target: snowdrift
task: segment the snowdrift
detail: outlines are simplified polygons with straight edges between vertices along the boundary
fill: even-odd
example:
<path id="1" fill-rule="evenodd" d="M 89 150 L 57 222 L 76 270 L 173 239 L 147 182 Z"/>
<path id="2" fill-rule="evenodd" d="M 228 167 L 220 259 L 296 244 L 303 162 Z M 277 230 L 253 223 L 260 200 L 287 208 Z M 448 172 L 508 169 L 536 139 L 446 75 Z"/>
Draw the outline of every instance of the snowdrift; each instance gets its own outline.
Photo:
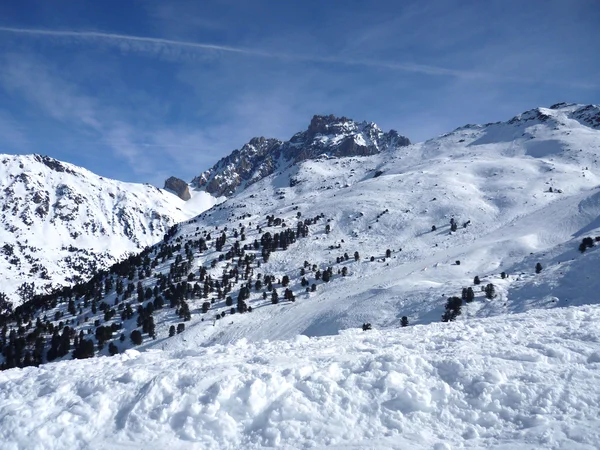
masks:
<path id="1" fill-rule="evenodd" d="M 201 448 L 205 449 L 304 448 L 450 449 L 460 448 L 529 449 L 533 448 L 594 449 L 600 441 L 600 306 L 585 306 L 534 311 L 501 317 L 380 331 L 347 330 L 336 336 L 253 343 L 241 340 L 233 345 L 174 351 L 129 351 L 116 357 L 64 362 L 0 372 L 0 439 L 2 449 Z"/>

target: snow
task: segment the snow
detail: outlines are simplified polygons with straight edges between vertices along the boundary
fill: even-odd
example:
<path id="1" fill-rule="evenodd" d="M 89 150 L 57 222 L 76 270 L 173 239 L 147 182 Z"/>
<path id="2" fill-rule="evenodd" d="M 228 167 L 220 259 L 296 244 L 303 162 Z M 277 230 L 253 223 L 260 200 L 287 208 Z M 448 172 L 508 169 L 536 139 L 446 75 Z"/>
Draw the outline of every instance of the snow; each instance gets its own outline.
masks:
<path id="1" fill-rule="evenodd" d="M 150 185 L 126 183 L 101 177 L 83 168 L 34 155 L 0 155 L 0 188 L 3 193 L 1 201 L 0 239 L 3 245 L 12 246 L 11 254 L 0 253 L 0 272 L 1 290 L 15 303 L 20 302 L 14 291 L 24 282 L 35 282 L 40 293 L 59 285 L 69 284 L 76 275 L 86 280 L 86 274 L 77 270 L 74 266 L 87 265 L 105 268 L 129 254 L 160 241 L 170 226 L 195 216 L 224 200 L 215 198 L 205 192 L 192 192 L 192 197 L 187 203 L 170 193 Z M 35 271 L 36 264 L 46 270 L 47 276 L 43 277 L 39 268 Z M 45 205 L 47 209 L 42 214 L 38 211 Z"/>
<path id="2" fill-rule="evenodd" d="M 600 307 L 594 306 L 534 311 L 502 317 L 380 331 L 349 329 L 336 336 L 250 343 L 243 339 L 231 345 L 170 351 L 129 351 L 116 357 L 46 364 L 38 368 L 14 369 L 0 373 L 0 441 L 3 449 L 201 448 L 205 449 L 306 448 L 448 449 L 455 448 L 526 449 L 594 449 L 600 441 Z"/>
<path id="3" fill-rule="evenodd" d="M 184 244 L 206 230 L 214 234 L 206 252 L 194 252 L 194 268 L 207 267 L 220 255 L 214 250 L 214 235 L 228 227 L 227 249 L 235 240 L 231 233 L 243 224 L 248 245 L 261 238 L 256 226 L 275 234 L 283 228 L 266 226 L 266 215 L 282 218 L 292 230 L 298 221 L 324 214 L 324 218 L 286 251 L 275 251 L 255 272 L 290 278 L 296 301 L 273 305 L 253 288 L 249 301 L 252 313 L 231 315 L 223 299 L 216 299 L 207 314 L 200 313 L 204 298 L 187 299 L 192 315 L 184 332 L 168 339 L 169 327 L 181 321 L 170 307 L 154 312 L 157 340 L 147 338 L 134 350 L 130 341 L 115 341 L 121 355 L 84 361 L 66 361 L 0 373 L 0 440 L 6 448 L 290 448 L 415 448 L 598 449 L 600 343 L 599 336 L 600 244 L 582 253 L 577 250 L 582 238 L 600 236 L 600 131 L 580 121 L 578 114 L 593 122 L 595 110 L 569 105 L 557 108 L 532 110 L 504 123 L 463 127 L 438 138 L 367 157 L 319 158 L 288 166 L 279 160 L 276 173 L 250 185 L 229 199 L 215 199 L 202 191 L 192 191 L 192 200 L 178 208 L 185 217 L 172 241 Z M 476 295 L 453 323 L 439 323 L 447 298 L 472 285 Z M 335 273 L 329 284 L 319 280 L 317 292 L 306 293 L 299 282 L 304 260 L 322 270 L 331 266 Z M 102 311 L 92 315 L 88 308 L 83 315 L 60 317 L 93 338 L 95 319 L 104 324 Z M 231 261 L 220 261 L 208 273 L 217 280 Z M 497 296 L 488 300 L 479 289 L 492 282 Z M 137 326 L 135 318 L 122 322 L 125 337 Z M 152 270 L 168 274 L 172 260 L 165 260 Z M 45 312 L 50 319 L 67 308 L 61 303 Z M 154 287 L 155 275 L 141 280 L 143 287 Z M 368 333 L 356 328 L 368 321 L 376 328 Z M 191 219 L 193 208 L 214 207 Z M 410 327 L 399 329 L 401 316 L 408 316 Z M 457 220 L 458 230 L 450 232 L 450 218 Z M 102 300 L 113 306 L 114 291 Z M 235 300 L 242 280 L 230 293 Z M 349 271 L 345 278 L 337 273 L 343 266 Z M 481 286 L 473 286 L 475 275 L 481 278 Z M 350 259 L 336 262 L 345 252 Z M 306 270 L 311 284 L 315 274 Z M 535 274 L 538 261 L 544 270 Z"/>
<path id="4" fill-rule="evenodd" d="M 257 272 L 290 277 L 297 302 L 272 305 L 254 290 L 251 295 L 252 314 L 228 316 L 213 326 L 214 314 L 229 311 L 222 301 L 214 303 L 208 315 L 194 314 L 183 336 L 144 345 L 168 349 L 231 343 L 243 337 L 255 343 L 264 339 L 289 339 L 299 334 L 324 337 L 369 321 L 379 327 L 396 327 L 404 315 L 412 325 L 439 322 L 447 297 L 460 294 L 463 287 L 472 286 L 476 274 L 483 282 L 476 290 L 476 301 L 465 308 L 458 320 L 526 311 L 533 308 L 550 308 L 598 303 L 598 282 L 589 269 L 598 266 L 600 254 L 596 247 L 583 256 L 576 250 L 583 236 L 600 236 L 600 166 L 596 160 L 600 150 L 600 132 L 567 118 L 567 111 L 551 110 L 565 125 L 532 120 L 513 124 L 501 123 L 482 127 L 461 129 L 430 141 L 367 157 L 309 160 L 266 178 L 181 228 L 178 236 L 189 238 L 199 229 L 247 226 L 247 243 L 260 237 L 254 229 L 268 215 L 284 218 L 288 226 L 295 227 L 297 211 L 302 219 L 324 213 L 325 221 L 311 227 L 309 238 L 297 241 L 287 252 L 275 252 Z M 336 273 L 331 283 L 320 283 L 316 293 L 306 294 L 299 284 L 299 272 L 305 260 L 323 269 L 331 265 Z M 488 301 L 478 289 L 492 282 L 498 291 L 496 299 Z M 197 254 L 195 264 L 209 266 L 216 253 Z M 156 320 L 159 337 L 167 334 L 171 319 Z M 449 218 L 455 217 L 460 227 L 455 233 L 449 233 Z M 191 310 L 198 312 L 204 299 L 189 301 Z M 226 261 L 209 272 L 219 279 Z M 349 253 L 350 260 L 336 265 L 336 257 Z M 541 275 L 533 272 L 537 261 L 545 268 Z M 343 266 L 349 270 L 346 278 L 336 274 Z M 355 250 L 362 256 L 359 262 L 352 260 Z M 562 193 L 549 192 L 549 187 L 560 188 Z M 392 258 L 385 258 L 386 249 L 392 250 Z M 299 183 L 289 188 L 292 176 Z M 502 271 L 510 274 L 505 280 L 500 277 Z M 323 232 L 327 222 L 332 233 Z M 540 150 L 533 157 L 531 148 Z M 471 220 L 467 229 L 461 225 Z"/>

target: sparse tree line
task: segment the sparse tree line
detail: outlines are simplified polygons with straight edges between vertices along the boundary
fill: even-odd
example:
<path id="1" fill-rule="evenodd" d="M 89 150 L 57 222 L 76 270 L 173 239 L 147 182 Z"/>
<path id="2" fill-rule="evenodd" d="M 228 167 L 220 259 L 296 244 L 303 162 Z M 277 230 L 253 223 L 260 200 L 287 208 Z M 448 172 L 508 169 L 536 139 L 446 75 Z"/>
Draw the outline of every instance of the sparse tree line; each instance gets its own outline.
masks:
<path id="1" fill-rule="evenodd" d="M 108 344 L 108 354 L 115 355 L 128 339 L 133 345 L 141 345 L 145 338 L 157 339 L 154 313 L 165 308 L 171 309 L 182 322 L 169 328 L 169 337 L 183 332 L 194 311 L 190 306 L 190 301 L 205 299 L 196 312 L 205 314 L 219 304 L 228 308 L 216 313 L 215 322 L 228 314 L 252 312 L 252 307 L 249 303 L 252 291 L 263 294 L 258 297 L 276 304 L 283 300 L 294 302 L 297 294 L 293 286 L 297 284 L 307 292 L 316 291 L 318 282 L 329 283 L 335 274 L 332 267 L 320 268 L 315 264 L 305 263 L 300 272 L 300 279 L 293 281 L 288 274 L 278 278 L 270 274 L 253 273 L 275 252 L 287 250 L 299 238 L 307 238 L 310 226 L 324 218 L 323 213 L 311 219 L 302 219 L 298 211 L 296 228 L 287 227 L 285 220 L 269 215 L 263 225 L 256 225 L 257 239 L 247 242 L 247 228 L 241 224 L 232 231 L 225 227 L 212 233 L 199 228 L 185 239 L 179 234 L 180 224 L 169 229 L 160 243 L 113 265 L 110 269 L 96 272 L 89 281 L 62 288 L 45 295 L 34 295 L 34 285 L 24 284 L 20 289 L 20 294 L 25 301 L 13 310 L 4 295 L 0 295 L 0 351 L 4 357 L 2 369 L 35 365 L 71 354 L 73 358 L 88 358 L 103 350 Z M 194 270 L 195 256 L 204 253 L 208 258 L 203 265 Z M 345 265 L 336 271 L 338 275 L 348 276 L 348 269 Z M 220 264 L 224 266 L 219 277 L 215 277 L 213 269 Z M 346 253 L 343 258 L 338 257 L 336 263 L 340 264 L 351 259 Z M 134 322 L 136 327 L 126 337 L 122 329 L 131 329 Z M 359 261 L 359 253 L 354 252 L 354 260 Z M 280 227 L 277 231 L 262 229 Z"/>
<path id="2" fill-rule="evenodd" d="M 445 311 L 441 318 L 441 322 L 448 322 L 453 321 L 461 314 L 463 304 L 471 303 L 475 298 L 475 292 L 472 287 L 467 287 L 462 289 L 462 293 L 460 297 L 456 296 L 449 297 L 446 301 L 445 307 Z M 488 300 L 492 300 L 497 296 L 496 292 L 496 288 L 494 284 L 488 283 L 480 289 Z M 541 273 L 543 269 L 542 264 L 538 262 L 535 267 L 536 274 Z M 477 286 L 481 285 L 481 280 L 479 276 L 475 276 L 473 280 L 473 285 Z M 503 271 L 500 275 L 502 279 L 506 279 L 508 277 L 507 273 Z"/>

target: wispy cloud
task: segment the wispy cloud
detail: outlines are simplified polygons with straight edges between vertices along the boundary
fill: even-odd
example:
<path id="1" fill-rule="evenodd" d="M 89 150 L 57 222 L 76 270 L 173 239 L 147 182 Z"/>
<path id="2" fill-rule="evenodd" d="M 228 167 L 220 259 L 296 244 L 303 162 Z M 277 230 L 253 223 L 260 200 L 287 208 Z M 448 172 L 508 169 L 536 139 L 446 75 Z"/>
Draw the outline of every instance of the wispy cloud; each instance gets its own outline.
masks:
<path id="1" fill-rule="evenodd" d="M 0 153 L 9 150 L 20 152 L 28 151 L 29 147 L 29 141 L 17 122 L 5 111 L 0 110 Z"/>
<path id="2" fill-rule="evenodd" d="M 331 56 L 321 56 L 292 53 L 271 52 L 266 50 L 168 39 L 89 31 L 67 31 L 4 27 L 0 27 L 0 32 L 42 38 L 67 38 L 73 43 L 101 41 L 118 46 L 122 50 L 157 54 L 169 48 L 175 48 L 194 51 L 230 53 L 254 57 L 285 60 L 297 62 L 306 62 L 379 68 L 435 76 L 447 76 L 468 79 L 484 79 L 500 81 L 511 81 L 532 82 L 526 78 L 520 77 L 499 76 L 491 73 L 469 70 L 461 70 L 424 64 L 411 63 Z"/>
<path id="3" fill-rule="evenodd" d="M 184 162 L 177 161 L 180 154 L 190 155 L 185 162 L 194 165 L 199 162 L 199 170 L 207 165 L 206 154 L 197 155 L 198 145 L 207 144 L 206 138 L 188 130 L 181 129 L 176 133 L 169 132 L 164 127 L 141 124 L 133 125 L 132 117 L 112 105 L 109 99 L 102 100 L 88 95 L 63 78 L 49 62 L 31 55 L 9 54 L 0 59 L 3 69 L 0 73 L 0 87 L 22 98 L 52 119 L 69 127 L 69 135 L 61 146 L 68 145 L 80 150 L 81 157 L 100 155 L 107 165 L 112 159 L 107 150 L 126 164 L 130 171 L 147 180 L 160 184 L 168 174 L 164 170 L 177 170 Z M 27 151 L 29 146 L 26 135 L 8 115 L 0 111 L 0 142 L 17 151 Z M 175 168 L 164 162 L 176 160 Z"/>

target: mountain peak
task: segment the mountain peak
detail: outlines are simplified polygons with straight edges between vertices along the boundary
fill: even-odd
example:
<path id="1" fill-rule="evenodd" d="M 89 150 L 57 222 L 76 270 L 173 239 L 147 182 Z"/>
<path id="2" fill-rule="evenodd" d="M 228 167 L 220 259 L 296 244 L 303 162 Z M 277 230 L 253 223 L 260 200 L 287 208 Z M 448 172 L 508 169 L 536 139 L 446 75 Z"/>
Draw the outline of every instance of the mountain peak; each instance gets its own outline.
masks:
<path id="1" fill-rule="evenodd" d="M 280 168 L 309 159 L 313 159 L 325 154 L 331 157 L 364 156 L 379 153 L 390 148 L 410 145 L 409 139 L 401 135 L 395 130 L 385 133 L 374 123 L 356 122 L 344 116 L 340 117 L 332 115 L 313 115 L 307 130 L 294 134 L 289 141 L 283 141 L 261 137 L 252 139 L 240 149 L 234 151 L 228 156 L 222 159 L 214 166 L 192 180 L 192 185 L 218 197 L 231 195 L 239 188 L 245 187 L 273 173 Z"/>
<path id="2" fill-rule="evenodd" d="M 339 132 L 346 126 L 347 126 L 354 121 L 345 117 L 337 117 L 332 114 L 328 115 L 314 115 L 307 130 L 307 131 L 310 136 L 314 136 L 318 134 L 334 134 Z"/>

